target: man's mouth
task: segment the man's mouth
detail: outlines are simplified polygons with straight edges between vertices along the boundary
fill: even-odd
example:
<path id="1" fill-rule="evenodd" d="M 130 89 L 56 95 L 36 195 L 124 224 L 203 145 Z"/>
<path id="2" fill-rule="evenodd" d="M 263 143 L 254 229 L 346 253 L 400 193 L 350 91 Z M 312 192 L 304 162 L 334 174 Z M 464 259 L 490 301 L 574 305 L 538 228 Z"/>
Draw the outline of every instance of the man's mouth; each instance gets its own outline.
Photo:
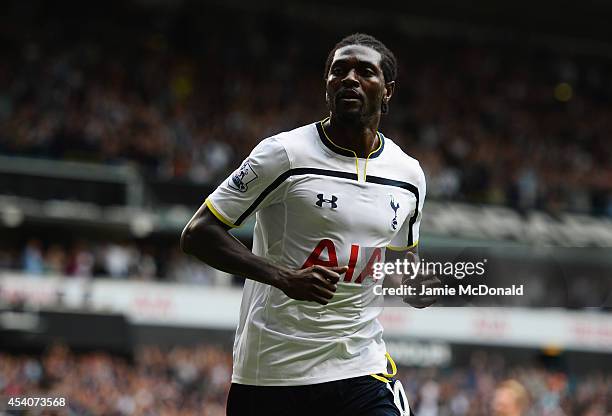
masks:
<path id="1" fill-rule="evenodd" d="M 362 99 L 361 95 L 357 92 L 353 90 L 342 90 L 344 91 L 340 91 L 337 95 L 337 98 L 340 100 L 352 101 L 355 100 L 362 101 Z"/>

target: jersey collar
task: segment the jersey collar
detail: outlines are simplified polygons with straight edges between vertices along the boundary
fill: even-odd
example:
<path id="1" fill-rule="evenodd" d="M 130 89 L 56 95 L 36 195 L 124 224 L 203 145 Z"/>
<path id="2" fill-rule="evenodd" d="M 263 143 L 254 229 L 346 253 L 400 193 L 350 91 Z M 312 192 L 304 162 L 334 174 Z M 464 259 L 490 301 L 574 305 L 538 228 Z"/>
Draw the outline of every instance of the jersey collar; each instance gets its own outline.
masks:
<path id="1" fill-rule="evenodd" d="M 320 139 L 327 148 L 336 153 L 344 156 L 351 157 L 357 157 L 355 152 L 349 149 L 340 146 L 334 143 L 328 136 L 325 131 L 323 127 L 323 123 L 328 120 L 329 117 L 316 123 L 316 126 Z M 367 159 L 375 158 L 379 156 L 382 152 L 384 148 L 385 142 L 384 136 L 379 132 L 377 132 L 380 142 L 378 148 L 372 152 L 368 155 Z"/>

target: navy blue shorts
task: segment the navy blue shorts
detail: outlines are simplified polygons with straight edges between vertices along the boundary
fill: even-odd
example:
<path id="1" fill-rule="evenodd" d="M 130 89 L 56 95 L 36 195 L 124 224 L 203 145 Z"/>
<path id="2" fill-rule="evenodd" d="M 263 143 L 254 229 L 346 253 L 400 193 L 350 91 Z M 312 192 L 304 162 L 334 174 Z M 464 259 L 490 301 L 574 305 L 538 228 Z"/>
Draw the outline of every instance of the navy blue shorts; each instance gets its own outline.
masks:
<path id="1" fill-rule="evenodd" d="M 369 375 L 359 377 L 317 384 L 300 386 L 259 386 L 245 385 L 232 383 L 228 396 L 227 411 L 227 416 L 250 416 L 254 415 L 277 416 L 388 416 L 403 416 L 398 407 L 393 390 L 397 380 L 390 378 L 388 384 Z M 408 409 L 407 402 L 403 408 Z"/>

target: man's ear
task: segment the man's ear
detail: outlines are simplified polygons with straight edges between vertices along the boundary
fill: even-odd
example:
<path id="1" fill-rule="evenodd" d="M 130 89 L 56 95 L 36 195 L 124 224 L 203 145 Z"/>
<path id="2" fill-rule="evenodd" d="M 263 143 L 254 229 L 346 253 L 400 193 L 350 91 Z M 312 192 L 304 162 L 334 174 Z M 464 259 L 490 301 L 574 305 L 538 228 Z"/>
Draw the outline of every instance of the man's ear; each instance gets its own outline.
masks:
<path id="1" fill-rule="evenodd" d="M 385 84 L 385 97 L 387 102 L 390 100 L 394 92 L 395 88 L 395 81 L 392 81 Z"/>

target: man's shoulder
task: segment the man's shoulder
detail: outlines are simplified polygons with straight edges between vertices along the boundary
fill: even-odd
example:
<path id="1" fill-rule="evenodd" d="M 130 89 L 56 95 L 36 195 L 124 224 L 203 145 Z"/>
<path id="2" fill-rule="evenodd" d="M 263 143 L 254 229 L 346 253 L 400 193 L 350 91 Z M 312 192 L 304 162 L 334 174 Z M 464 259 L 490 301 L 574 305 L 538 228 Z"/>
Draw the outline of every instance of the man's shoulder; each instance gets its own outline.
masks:
<path id="1" fill-rule="evenodd" d="M 309 123 L 309 124 L 297 127 L 291 130 L 279 132 L 263 140 L 273 140 L 277 141 L 281 144 L 286 147 L 291 146 L 297 146 L 306 144 L 310 140 L 316 137 L 317 132 L 315 123 Z"/>
<path id="2" fill-rule="evenodd" d="M 301 160 L 305 157 L 313 157 L 315 146 L 312 145 L 316 143 L 317 135 L 316 123 L 311 123 L 306 125 L 298 127 L 294 129 L 277 133 L 263 139 L 257 146 L 266 148 L 270 152 L 280 152 L 285 153 L 286 157 L 293 163 L 297 160 Z"/>
<path id="3" fill-rule="evenodd" d="M 294 129 L 275 133 L 260 140 L 256 147 L 286 147 L 289 145 L 293 145 L 303 142 L 302 138 L 311 138 L 316 131 L 315 123 L 311 123 L 306 125 L 298 127 Z"/>
<path id="4" fill-rule="evenodd" d="M 387 155 L 390 159 L 392 164 L 410 176 L 425 176 L 419 162 L 415 157 L 411 156 L 407 153 L 389 137 L 384 136 L 385 144 L 385 151 L 388 151 Z"/>

